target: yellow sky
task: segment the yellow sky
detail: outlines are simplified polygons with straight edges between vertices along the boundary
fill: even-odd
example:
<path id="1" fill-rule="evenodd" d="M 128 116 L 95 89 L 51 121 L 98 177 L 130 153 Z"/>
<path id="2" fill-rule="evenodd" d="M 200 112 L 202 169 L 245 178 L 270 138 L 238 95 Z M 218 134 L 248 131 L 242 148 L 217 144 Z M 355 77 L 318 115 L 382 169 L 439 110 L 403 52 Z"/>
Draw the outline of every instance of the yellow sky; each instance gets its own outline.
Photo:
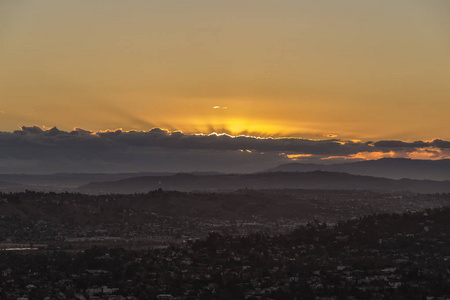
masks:
<path id="1" fill-rule="evenodd" d="M 53 0 L 31 1 L 3 0 L 0 5 L 0 131 L 17 130 L 19 125 L 55 126 L 67 130 L 77 127 L 95 130 L 120 128 L 146 130 L 156 126 L 190 132 L 228 131 L 234 133 L 245 131 L 265 136 L 272 135 L 320 138 L 326 134 L 334 134 L 341 138 L 378 139 L 450 139 L 450 2 L 446 0 L 375 0 L 371 1 L 349 0 L 287 1 L 243 0 L 215 1 Z"/>

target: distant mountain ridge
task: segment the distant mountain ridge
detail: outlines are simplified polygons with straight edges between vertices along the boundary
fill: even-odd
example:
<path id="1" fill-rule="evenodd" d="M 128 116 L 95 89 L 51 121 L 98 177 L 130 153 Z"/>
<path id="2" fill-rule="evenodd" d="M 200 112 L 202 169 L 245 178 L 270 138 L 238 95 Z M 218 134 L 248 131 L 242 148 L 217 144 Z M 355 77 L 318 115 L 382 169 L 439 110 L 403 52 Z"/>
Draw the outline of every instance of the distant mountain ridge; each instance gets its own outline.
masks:
<path id="1" fill-rule="evenodd" d="M 161 172 L 140 172 L 138 173 L 114 173 L 110 174 L 106 173 L 66 173 L 44 174 L 0 174 L 0 191 L 8 192 L 13 191 L 35 190 L 44 191 L 69 191 L 81 185 L 96 181 L 103 181 L 118 180 L 132 177 L 143 176 L 154 176 L 171 175 L 175 173 Z"/>
<path id="2" fill-rule="evenodd" d="M 407 179 L 396 180 L 385 178 L 355 175 L 344 173 L 334 172 L 314 171 L 312 172 L 276 172 L 248 174 L 204 175 L 180 174 L 169 176 L 147 176 L 130 178 L 121 180 L 91 183 L 78 188 L 78 192 L 95 193 L 143 193 L 158 189 L 178 191 L 230 191 L 248 188 L 253 189 L 324 189 L 367 190 L 388 192 L 395 191 L 406 191 L 424 193 L 433 193 L 450 192 L 450 181 L 411 180 Z"/>
<path id="3" fill-rule="evenodd" d="M 450 180 L 450 159 L 438 160 L 416 160 L 400 158 L 382 158 L 384 159 L 344 163 L 328 164 L 294 163 L 284 164 L 266 171 L 271 172 L 307 172 L 316 171 L 343 172 L 356 175 L 372 176 L 389 178 L 394 179 L 399 179 L 406 178 L 413 179 L 444 180 Z"/>
<path id="4" fill-rule="evenodd" d="M 146 176 L 167 176 L 176 174 L 178 173 L 166 172 L 136 172 L 132 173 L 66 173 L 44 174 L 0 174 L 0 192 L 15 192 L 28 190 L 41 191 L 51 191 L 58 192 L 71 191 L 80 186 L 85 185 L 91 182 L 99 182 L 119 180 L 128 178 Z M 186 174 L 207 175 L 217 175 L 222 173 L 210 171 L 198 171 L 196 172 L 186 172 Z"/>

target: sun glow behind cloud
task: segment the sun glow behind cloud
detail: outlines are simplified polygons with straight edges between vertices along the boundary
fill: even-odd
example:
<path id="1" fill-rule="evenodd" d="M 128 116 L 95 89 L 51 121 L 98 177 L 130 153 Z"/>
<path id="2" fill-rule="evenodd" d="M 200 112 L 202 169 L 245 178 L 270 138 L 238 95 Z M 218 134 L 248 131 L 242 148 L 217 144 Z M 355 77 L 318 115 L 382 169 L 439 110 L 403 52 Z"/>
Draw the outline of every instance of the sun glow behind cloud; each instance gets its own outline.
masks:
<path id="1" fill-rule="evenodd" d="M 408 153 L 408 158 L 415 159 L 438 160 L 441 159 L 450 159 L 450 152 L 448 151 L 444 152 L 443 150 L 439 149 L 426 149 L 422 148 L 415 151 Z"/>
<path id="2" fill-rule="evenodd" d="M 289 129 L 281 124 L 275 124 L 268 121 L 232 117 L 231 118 L 223 117 L 219 118 L 205 118 L 208 120 L 194 119 L 190 120 L 194 126 L 185 126 L 188 128 L 187 132 L 198 133 L 203 133 L 207 134 L 215 132 L 220 133 L 225 133 L 236 136 L 243 135 L 267 137 L 296 136 L 294 128 Z"/>
<path id="3" fill-rule="evenodd" d="M 158 128 L 143 131 L 118 129 L 93 131 L 77 128 L 70 132 L 60 130 L 55 127 L 21 126 L 21 130 L 13 132 L 0 132 L 0 166 L 9 172 L 38 172 L 44 168 L 48 172 L 83 172 L 168 171 L 208 171 L 213 170 L 225 172 L 253 172 L 275 167 L 281 164 L 294 161 L 331 163 L 335 162 L 365 160 L 393 157 L 437 159 L 450 157 L 450 142 L 440 139 L 410 142 L 395 140 L 385 140 L 370 142 L 334 139 L 311 139 L 287 137 L 268 137 L 245 135 L 235 135 L 219 132 L 195 134 Z"/>
<path id="4" fill-rule="evenodd" d="M 308 158 L 312 157 L 312 154 L 288 154 L 282 153 L 282 155 L 284 155 L 289 158 L 295 161 L 296 160 L 307 158 Z"/>
<path id="5" fill-rule="evenodd" d="M 53 124 L 68 131 L 74 126 L 96 130 L 111 128 L 147 130 L 155 126 L 195 133 L 227 132 L 234 135 L 289 136 L 313 138 L 372 139 L 427 139 L 434 136 L 450 140 L 449 95 L 450 57 L 448 53 L 448 1 L 373 0 L 369 1 L 284 1 L 134 1 L 46 0 L 42 1 L 6 1 L 0 10 L 2 49 L 0 75 L 0 129 L 11 131 L 19 124 Z"/>
<path id="6" fill-rule="evenodd" d="M 444 151 L 440 149 L 434 148 L 427 149 L 423 148 L 413 149 L 410 151 L 401 150 L 384 152 L 379 151 L 375 152 L 360 152 L 355 154 L 351 154 L 346 156 L 332 156 L 320 157 L 320 160 L 327 161 L 354 160 L 376 160 L 384 158 L 405 158 L 414 159 L 431 160 L 450 159 L 450 151 Z M 290 158 L 296 158 L 288 156 Z"/>

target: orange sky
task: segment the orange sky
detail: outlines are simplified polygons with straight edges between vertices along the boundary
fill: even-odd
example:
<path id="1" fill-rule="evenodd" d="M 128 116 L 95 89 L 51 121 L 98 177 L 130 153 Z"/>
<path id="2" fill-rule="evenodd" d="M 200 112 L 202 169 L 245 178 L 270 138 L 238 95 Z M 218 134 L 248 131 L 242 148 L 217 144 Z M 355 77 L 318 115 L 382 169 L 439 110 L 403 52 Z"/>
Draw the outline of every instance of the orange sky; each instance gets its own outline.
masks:
<path id="1" fill-rule="evenodd" d="M 52 0 L 32 1 L 3 0 L 0 4 L 0 131 L 18 130 L 18 125 L 56 126 L 61 129 L 70 130 L 75 127 L 97 130 L 117 128 L 147 130 L 155 126 L 187 132 L 243 132 L 264 136 L 293 136 L 318 139 L 330 135 L 345 139 L 450 139 L 450 83 L 450 2 L 446 0 L 417 0 L 269 1 L 265 0 L 195 1 Z"/>

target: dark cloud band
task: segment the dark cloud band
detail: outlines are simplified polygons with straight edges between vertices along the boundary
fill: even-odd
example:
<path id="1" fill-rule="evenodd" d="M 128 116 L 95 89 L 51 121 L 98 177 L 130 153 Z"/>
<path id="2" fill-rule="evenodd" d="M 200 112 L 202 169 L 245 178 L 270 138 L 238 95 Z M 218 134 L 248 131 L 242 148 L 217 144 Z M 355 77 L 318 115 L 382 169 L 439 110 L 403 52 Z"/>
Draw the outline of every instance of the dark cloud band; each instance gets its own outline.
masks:
<path id="1" fill-rule="evenodd" d="M 0 132 L 0 165 L 9 166 L 14 170 L 14 163 L 19 164 L 23 170 L 27 170 L 23 162 L 34 162 L 30 166 L 56 171 L 82 171 L 82 165 L 92 167 L 92 171 L 113 171 L 132 170 L 136 168 L 167 171 L 174 170 L 198 169 L 199 170 L 210 169 L 254 171 L 289 161 L 285 154 L 294 154 L 298 157 L 311 157 L 315 158 L 334 157 L 345 157 L 360 153 L 383 152 L 412 152 L 418 149 L 429 149 L 435 151 L 450 149 L 450 142 L 441 140 L 408 142 L 400 141 L 380 141 L 374 142 L 346 141 L 335 139 L 316 140 L 296 138 L 263 138 L 248 136 L 233 136 L 225 134 L 185 134 L 179 131 L 171 132 L 158 128 L 147 131 L 131 131 L 113 130 L 94 132 L 78 128 L 70 132 L 62 131 L 56 128 L 45 129 L 35 126 L 22 126 L 22 130 L 12 132 Z M 235 169 L 226 169 L 233 164 Z"/>
<path id="2" fill-rule="evenodd" d="M 407 142 L 394 140 L 371 142 L 342 141 L 337 139 L 315 140 L 296 138 L 263 138 L 248 136 L 233 136 L 226 134 L 185 134 L 179 131 L 171 132 L 158 128 L 154 128 L 149 131 L 131 131 L 113 130 L 94 132 L 78 128 L 70 132 L 61 131 L 55 127 L 44 130 L 36 126 L 22 126 L 22 130 L 11 133 L 4 132 L 0 133 L 0 140 L 11 142 L 53 146 L 100 147 L 109 146 L 124 147 L 155 147 L 172 149 L 209 150 L 248 150 L 260 152 L 283 152 L 322 155 L 348 155 L 363 152 L 385 152 L 403 149 L 432 147 L 445 149 L 450 147 L 450 142 L 441 140 Z"/>

